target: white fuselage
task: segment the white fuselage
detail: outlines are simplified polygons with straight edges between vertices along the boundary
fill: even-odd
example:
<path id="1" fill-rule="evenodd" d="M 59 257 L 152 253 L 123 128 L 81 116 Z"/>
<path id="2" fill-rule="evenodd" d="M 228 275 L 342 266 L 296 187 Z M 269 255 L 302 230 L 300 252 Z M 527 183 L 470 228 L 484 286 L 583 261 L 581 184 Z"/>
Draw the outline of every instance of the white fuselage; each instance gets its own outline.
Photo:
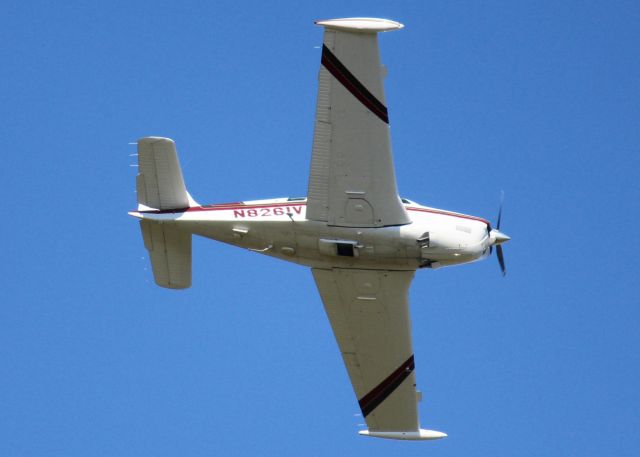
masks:
<path id="1" fill-rule="evenodd" d="M 424 267 L 434 268 L 471 262 L 488 256 L 491 241 L 489 234 L 489 223 L 481 218 L 425 207 L 407 200 L 404 206 L 413 222 L 405 225 L 376 228 L 362 228 L 329 226 L 326 222 L 311 221 L 306 219 L 306 200 L 281 198 L 238 203 L 199 206 L 177 211 L 139 211 L 139 217 L 175 224 L 185 231 L 289 261 L 316 268 L 369 268 L 395 270 L 412 270 Z"/>

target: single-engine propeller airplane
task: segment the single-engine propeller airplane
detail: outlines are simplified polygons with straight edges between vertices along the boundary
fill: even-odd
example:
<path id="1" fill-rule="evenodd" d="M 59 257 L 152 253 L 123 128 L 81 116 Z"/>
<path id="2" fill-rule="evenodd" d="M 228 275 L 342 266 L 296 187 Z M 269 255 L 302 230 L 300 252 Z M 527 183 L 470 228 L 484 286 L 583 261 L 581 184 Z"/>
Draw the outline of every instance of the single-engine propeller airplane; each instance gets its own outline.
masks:
<path id="1" fill-rule="evenodd" d="M 137 210 L 128 213 L 139 219 L 145 247 L 149 252 L 155 281 L 159 286 L 175 289 L 191 287 L 192 234 L 202 236 L 310 267 L 368 428 L 358 433 L 366 436 L 410 440 L 427 440 L 445 437 L 445 433 L 420 428 L 417 405 L 422 395 L 416 388 L 408 297 L 409 287 L 417 269 L 451 266 L 483 259 L 495 248 L 503 275 L 505 270 L 502 246 L 510 238 L 500 231 L 501 208 L 495 228 L 483 218 L 423 206 L 398 196 L 390 142 L 388 114 L 383 89 L 384 67 L 380 64 L 377 33 L 403 28 L 399 22 L 372 18 L 350 18 L 317 21 L 324 31 L 308 192 L 307 198 L 285 198 L 206 205 L 196 203 L 186 189 L 173 140 L 149 136 L 138 141 Z"/>

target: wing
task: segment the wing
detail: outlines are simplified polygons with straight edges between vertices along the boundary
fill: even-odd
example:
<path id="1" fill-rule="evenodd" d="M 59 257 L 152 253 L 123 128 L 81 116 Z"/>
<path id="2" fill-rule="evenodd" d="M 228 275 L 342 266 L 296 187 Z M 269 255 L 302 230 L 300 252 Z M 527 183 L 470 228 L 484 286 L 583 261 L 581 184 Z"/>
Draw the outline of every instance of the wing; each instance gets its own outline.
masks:
<path id="1" fill-rule="evenodd" d="M 408 297 L 408 291 L 414 271 L 396 271 L 341 269 L 312 269 L 313 274 L 361 409 L 369 429 L 366 434 L 385 437 L 382 432 L 404 434 L 405 439 L 424 439 L 424 431 L 420 430 L 417 409 L 418 394 L 415 387 L 414 360 L 412 347 Z M 407 438 L 412 434 L 423 438 Z"/>
<path id="2" fill-rule="evenodd" d="M 353 19 L 317 22 L 325 27 L 319 83 L 312 157 L 308 188 L 307 219 L 326 222 L 330 225 L 353 227 L 375 227 L 408 224 L 410 220 L 398 196 L 390 142 L 388 119 L 382 82 L 384 69 L 380 62 L 376 32 L 401 28 L 401 24 L 380 19 Z"/>

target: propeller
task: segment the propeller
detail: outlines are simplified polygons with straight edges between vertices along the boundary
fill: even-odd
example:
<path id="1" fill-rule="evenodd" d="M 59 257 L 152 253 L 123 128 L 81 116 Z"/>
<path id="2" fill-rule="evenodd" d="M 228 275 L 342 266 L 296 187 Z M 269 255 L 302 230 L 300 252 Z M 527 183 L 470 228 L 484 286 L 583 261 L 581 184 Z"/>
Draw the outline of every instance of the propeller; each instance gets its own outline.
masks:
<path id="1" fill-rule="evenodd" d="M 502 243 L 509 241 L 510 237 L 500 231 L 502 215 L 503 204 L 504 198 L 504 192 L 501 192 L 500 205 L 495 229 L 491 229 L 488 226 L 491 246 L 491 253 L 494 244 L 496 247 L 496 253 L 502 274 L 504 277 L 506 274 L 506 268 L 505 264 L 503 251 L 502 247 Z"/>
<path id="2" fill-rule="evenodd" d="M 506 269 L 504 259 L 502 246 L 501 245 L 497 245 L 496 250 L 496 252 L 499 263 L 502 273 L 503 276 L 506 276 Z"/>

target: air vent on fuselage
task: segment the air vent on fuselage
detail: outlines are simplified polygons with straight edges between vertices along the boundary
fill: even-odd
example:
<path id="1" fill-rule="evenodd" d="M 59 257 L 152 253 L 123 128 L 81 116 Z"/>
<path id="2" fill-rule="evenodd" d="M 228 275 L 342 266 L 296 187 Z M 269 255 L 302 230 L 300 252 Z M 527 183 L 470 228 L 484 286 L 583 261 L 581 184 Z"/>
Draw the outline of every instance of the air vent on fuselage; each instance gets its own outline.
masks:
<path id="1" fill-rule="evenodd" d="M 349 240 L 344 240 L 320 239 L 318 244 L 319 252 L 324 255 L 348 257 L 357 257 L 358 255 L 357 242 Z"/>
<path id="2" fill-rule="evenodd" d="M 342 243 L 338 242 L 337 244 L 336 242 L 337 248 L 337 255 L 340 256 L 354 257 L 354 245 L 351 243 Z"/>

